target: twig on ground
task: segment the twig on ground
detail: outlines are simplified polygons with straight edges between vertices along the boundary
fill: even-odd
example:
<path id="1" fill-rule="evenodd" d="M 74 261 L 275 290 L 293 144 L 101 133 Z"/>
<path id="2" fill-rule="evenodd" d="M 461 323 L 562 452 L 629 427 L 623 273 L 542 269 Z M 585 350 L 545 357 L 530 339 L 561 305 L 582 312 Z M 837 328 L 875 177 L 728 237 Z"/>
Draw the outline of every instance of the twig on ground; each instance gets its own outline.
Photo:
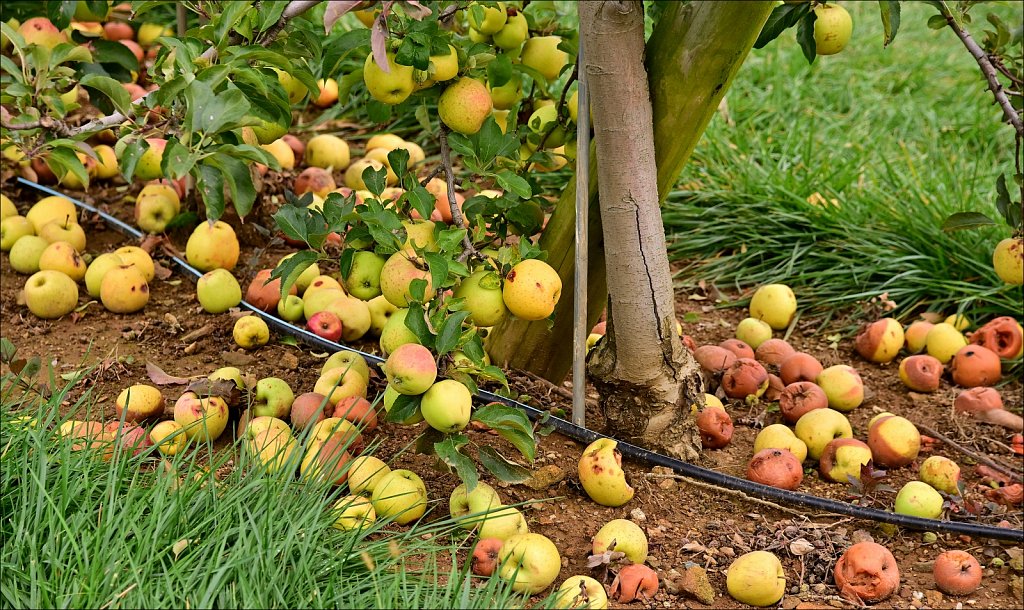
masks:
<path id="1" fill-rule="evenodd" d="M 915 423 L 916 427 L 923 432 L 928 435 L 959 451 L 977 462 L 982 463 L 1006 475 L 1016 481 L 1022 481 L 1022 474 L 1015 472 L 995 461 L 970 449 L 967 448 L 928 426 L 920 423 Z"/>
<path id="2" fill-rule="evenodd" d="M 573 396 L 571 391 L 531 372 L 524 370 L 519 371 L 534 381 L 546 386 L 552 391 L 567 399 L 572 400 Z M 590 406 L 597 408 L 599 407 L 598 402 L 588 397 L 585 402 Z"/>

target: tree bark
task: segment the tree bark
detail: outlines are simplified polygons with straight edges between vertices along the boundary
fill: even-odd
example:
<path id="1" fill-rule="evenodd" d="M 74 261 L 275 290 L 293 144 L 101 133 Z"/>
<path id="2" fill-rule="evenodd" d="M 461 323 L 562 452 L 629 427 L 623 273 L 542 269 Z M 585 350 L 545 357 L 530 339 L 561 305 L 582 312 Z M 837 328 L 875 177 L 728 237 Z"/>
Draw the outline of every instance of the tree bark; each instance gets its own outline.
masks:
<path id="1" fill-rule="evenodd" d="M 580 3 L 580 36 L 587 51 L 582 68 L 589 78 L 599 177 L 599 200 L 603 228 L 609 301 L 606 339 L 589 357 L 589 372 L 599 393 L 607 424 L 621 438 L 689 460 L 698 458 L 699 436 L 686 406 L 696 401 L 703 388 L 698 366 L 683 347 L 675 327 L 674 296 L 659 205 L 652 110 L 644 59 L 644 24 L 642 2 L 632 0 Z"/>
<path id="2" fill-rule="evenodd" d="M 655 145 L 658 170 L 658 192 L 662 201 L 671 189 L 760 31 L 773 6 L 771 1 L 752 2 L 708 2 L 674 3 L 667 7 L 647 45 L 647 62 L 654 107 Z M 559 384 L 571 369 L 572 349 L 574 272 L 575 180 L 569 180 L 541 238 L 540 246 L 548 252 L 548 262 L 559 272 L 563 285 L 563 297 L 556 308 L 554 328 L 549 329 L 547 321 L 527 322 L 511 318 L 495 327 L 488 343 L 489 354 L 497 364 L 527 370 Z M 598 204 L 596 154 L 591 153 L 588 288 L 588 326 L 596 323 L 607 302 L 604 243 Z"/>

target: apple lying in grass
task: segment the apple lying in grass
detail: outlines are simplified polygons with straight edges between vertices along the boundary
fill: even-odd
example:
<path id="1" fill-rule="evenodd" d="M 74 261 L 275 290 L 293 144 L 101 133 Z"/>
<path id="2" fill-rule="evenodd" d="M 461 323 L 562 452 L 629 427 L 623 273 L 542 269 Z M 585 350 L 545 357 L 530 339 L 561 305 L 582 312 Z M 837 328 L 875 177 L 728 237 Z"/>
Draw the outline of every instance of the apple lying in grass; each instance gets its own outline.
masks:
<path id="1" fill-rule="evenodd" d="M 161 454 L 168 457 L 173 456 L 184 450 L 187 444 L 187 437 L 182 426 L 175 421 L 168 420 L 159 423 L 153 427 L 149 434 L 149 439 L 157 448 Z"/>
<path id="2" fill-rule="evenodd" d="M 354 493 L 360 494 L 365 492 L 372 494 L 378 483 L 388 474 L 392 471 L 388 465 L 375 456 L 360 456 L 353 459 L 349 467 L 348 476 L 349 489 Z"/>
<path id="3" fill-rule="evenodd" d="M 555 593 L 555 601 L 553 607 L 559 609 L 587 608 L 593 610 L 604 610 L 608 608 L 608 597 L 603 585 L 596 580 L 588 576 L 577 575 L 566 579 L 559 587 Z"/>
<path id="4" fill-rule="evenodd" d="M 466 484 L 461 484 L 454 489 L 449 499 L 449 508 L 451 517 L 461 527 L 468 530 L 475 529 L 491 510 L 503 506 L 500 497 L 494 488 L 479 480 L 472 491 L 468 491 Z"/>
<path id="5" fill-rule="evenodd" d="M 267 416 L 281 418 L 288 417 L 294 398 L 294 393 L 284 380 L 272 376 L 258 381 L 255 387 L 251 412 L 255 416 Z"/>
<path id="6" fill-rule="evenodd" d="M 496 538 L 485 538 L 479 540 L 474 548 L 472 558 L 471 569 L 472 573 L 478 576 L 488 577 L 492 575 L 497 567 L 497 563 L 504 540 Z"/>
<path id="7" fill-rule="evenodd" d="M 617 442 L 609 438 L 602 438 L 591 443 L 582 454 L 578 466 L 578 473 L 582 486 L 591 499 L 604 506 L 617 507 L 625 504 L 634 496 L 634 490 L 626 481 L 624 472 L 621 466 L 621 454 L 616 450 Z"/>
<path id="8" fill-rule="evenodd" d="M 552 584 L 557 577 L 561 568 L 561 558 L 557 548 L 552 541 L 540 534 L 528 533 L 513 536 L 504 542 L 499 559 L 499 577 L 512 583 L 512 590 L 520 593 L 537 594 Z"/>
<path id="9" fill-rule="evenodd" d="M 143 421 L 161 416 L 164 411 L 164 398 L 159 389 L 153 386 L 142 384 L 137 384 L 129 387 L 121 392 L 115 402 L 115 411 L 118 418 L 130 422 Z"/>
<path id="10" fill-rule="evenodd" d="M 506 540 L 513 536 L 530 532 L 525 517 L 516 507 L 501 506 L 492 510 L 482 521 L 477 532 L 481 538 L 494 538 Z"/>
<path id="11" fill-rule="evenodd" d="M 343 399 L 351 397 L 366 397 L 367 385 L 358 371 L 345 367 L 338 367 L 329 370 L 320 376 L 314 386 L 314 392 L 328 397 L 330 404 L 335 406 Z"/>
<path id="12" fill-rule="evenodd" d="M 266 469 L 268 474 L 272 474 L 285 471 L 294 471 L 293 453 L 302 450 L 298 443 L 288 430 L 282 431 L 275 428 L 266 428 L 252 435 L 247 440 L 245 446 L 251 458 Z"/>
<path id="13" fill-rule="evenodd" d="M 333 434 L 322 440 L 310 439 L 300 466 L 300 477 L 306 480 L 324 482 L 335 486 L 343 484 L 347 477 L 347 470 L 352 458 L 348 452 L 349 440 L 342 434 Z"/>
<path id="14" fill-rule="evenodd" d="M 610 551 L 616 551 L 624 553 L 629 561 L 636 563 L 645 563 L 648 553 L 648 540 L 642 529 L 631 521 L 624 519 L 615 519 L 602 526 L 592 539 L 592 551 L 595 555 Z"/>
<path id="15" fill-rule="evenodd" d="M 185 434 L 189 439 L 203 442 L 216 440 L 227 426 L 229 414 L 228 406 L 222 398 L 215 396 L 201 398 L 193 392 L 185 392 L 176 402 L 174 406 L 174 420 L 184 428 Z"/>
<path id="16" fill-rule="evenodd" d="M 376 519 L 376 514 L 370 501 L 364 497 L 352 495 L 342 498 L 335 503 L 334 508 L 336 517 L 332 527 L 344 531 L 363 528 L 372 525 Z"/>
<path id="17" fill-rule="evenodd" d="M 419 518 L 425 513 L 427 500 L 426 488 L 419 476 L 411 471 L 404 469 L 397 469 L 383 476 L 377 483 L 372 494 L 371 501 L 378 517 L 391 518 L 400 525 L 405 525 Z"/>
<path id="18" fill-rule="evenodd" d="M 335 368 L 339 368 L 349 369 L 359 374 L 369 386 L 370 378 L 370 373 L 369 366 L 364 358 L 356 352 L 348 351 L 339 351 L 328 357 L 321 369 L 321 374 Z"/>

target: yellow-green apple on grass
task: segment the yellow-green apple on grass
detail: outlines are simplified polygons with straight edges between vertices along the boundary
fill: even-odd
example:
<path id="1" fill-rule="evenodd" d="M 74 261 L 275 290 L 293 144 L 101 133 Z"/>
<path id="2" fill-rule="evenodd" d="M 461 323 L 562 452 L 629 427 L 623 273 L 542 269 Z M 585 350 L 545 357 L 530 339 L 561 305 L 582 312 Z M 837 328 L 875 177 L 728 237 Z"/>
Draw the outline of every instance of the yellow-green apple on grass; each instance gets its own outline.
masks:
<path id="1" fill-rule="evenodd" d="M 6 251 L 10 251 L 18 240 L 25 236 L 34 235 L 35 231 L 32 224 L 27 218 L 15 215 L 0 221 L 0 250 Z"/>
<path id="2" fill-rule="evenodd" d="M 227 426 L 229 413 L 227 405 L 223 399 L 218 396 L 212 396 L 201 399 L 195 392 L 185 392 L 176 402 L 174 406 L 174 420 L 181 425 L 188 439 L 203 442 L 217 440 Z"/>
<path id="3" fill-rule="evenodd" d="M 391 105 L 396 105 L 406 100 L 415 89 L 414 71 L 412 67 L 395 63 L 395 57 L 393 53 L 388 53 L 386 59 L 389 71 L 384 71 L 377 65 L 372 53 L 368 56 L 364 64 L 363 79 L 368 91 L 373 98 L 380 102 Z"/>
<path id="4" fill-rule="evenodd" d="M 371 318 L 371 324 L 369 333 L 375 336 L 380 337 L 387 323 L 390 319 L 399 309 L 381 294 L 367 302 L 367 306 L 369 310 Z"/>
<path id="5" fill-rule="evenodd" d="M 797 303 L 795 296 L 791 288 L 782 284 L 770 284 L 759 287 L 755 292 L 750 302 L 749 307 L 750 316 L 764 321 L 775 330 L 782 330 L 788 327 L 796 313 Z"/>
<path id="6" fill-rule="evenodd" d="M 139 247 L 135 246 L 124 246 L 114 251 L 121 259 L 124 264 L 129 264 L 133 265 L 141 271 L 147 282 L 151 282 L 155 277 L 155 265 L 151 257 L 146 251 Z"/>
<path id="7" fill-rule="evenodd" d="M 867 443 L 871 450 L 875 463 L 886 468 L 897 468 L 908 465 L 916 459 L 920 451 L 921 439 L 920 434 L 914 424 L 905 418 L 898 416 L 888 415 L 874 420 L 870 423 Z"/>
<path id="8" fill-rule="evenodd" d="M 267 416 L 281 418 L 288 417 L 294 398 L 294 393 L 284 380 L 274 377 L 268 377 L 259 380 L 256 385 L 250 410 L 252 415 L 259 416 Z"/>
<path id="9" fill-rule="evenodd" d="M 894 509 L 896 513 L 931 519 L 936 519 L 941 516 L 943 509 L 943 499 L 940 493 L 928 484 L 921 481 L 910 481 L 901 488 L 896 497 Z"/>
<path id="10" fill-rule="evenodd" d="M 542 320 L 550 316 L 559 300 L 562 284 L 557 272 L 547 263 L 534 259 L 527 259 L 517 264 L 505 277 L 503 292 L 503 299 L 508 310 L 518 318 L 529 321 Z"/>
<path id="11" fill-rule="evenodd" d="M 449 85 L 441 95 L 438 101 L 438 115 L 442 122 L 453 131 L 466 135 L 472 135 L 477 133 L 492 110 L 492 101 L 487 87 L 480 81 L 472 78 L 464 77 Z"/>
<path id="12" fill-rule="evenodd" d="M 217 221 L 213 223 L 207 222 L 202 223 L 195 228 L 186 245 L 186 258 L 189 264 L 201 271 L 206 272 L 218 268 L 232 270 L 237 263 L 240 250 L 238 240 L 232 227 L 223 221 Z"/>
<path id="13" fill-rule="evenodd" d="M 797 437 L 807 445 L 809 458 L 816 460 L 820 458 L 829 442 L 837 438 L 852 438 L 853 434 L 851 426 L 847 418 L 840 412 L 830 409 L 816 409 L 806 413 L 797 421 L 794 431 Z"/>
<path id="14" fill-rule="evenodd" d="M 423 395 L 421 403 L 421 412 L 426 422 L 433 428 L 443 433 L 450 433 L 462 430 L 468 425 L 471 416 L 472 394 L 468 388 L 460 382 L 455 380 L 441 380 L 433 384 Z"/>
<path id="15" fill-rule="evenodd" d="M 423 516 L 426 510 L 427 496 L 425 485 L 420 477 L 413 472 L 405 469 L 397 469 L 387 474 L 378 481 L 371 496 L 371 501 L 378 517 L 391 518 L 400 525 L 405 525 Z"/>
<path id="16" fill-rule="evenodd" d="M 850 477 L 860 481 L 862 467 L 872 461 L 872 451 L 868 445 L 858 440 L 850 438 L 837 438 L 827 444 L 819 460 L 819 469 L 821 474 L 825 479 L 839 483 L 849 483 Z"/>
<path id="17" fill-rule="evenodd" d="M 348 473 L 348 484 L 351 491 L 358 494 L 368 493 L 372 494 L 378 483 L 388 474 L 392 471 L 390 467 L 380 459 L 373 456 L 359 456 L 352 461 Z"/>
<path id="18" fill-rule="evenodd" d="M 364 358 L 355 352 L 347 351 L 339 351 L 329 357 L 325 362 L 321 369 L 321 374 L 325 373 L 330 370 L 339 367 L 357 372 L 369 386 L 370 374 L 369 366 Z"/>
<path id="19" fill-rule="evenodd" d="M 39 231 L 38 235 L 50 243 L 61 241 L 69 243 L 80 253 L 85 250 L 86 242 L 86 237 L 83 228 L 75 222 L 73 216 L 62 220 L 53 220 L 44 225 Z"/>
<path id="20" fill-rule="evenodd" d="M 463 483 L 457 486 L 450 495 L 449 504 L 449 509 L 452 519 L 463 529 L 472 530 L 476 528 L 487 514 L 494 509 L 502 506 L 501 498 L 493 487 L 479 480 L 472 491 L 468 491 L 467 485 Z"/>
<path id="21" fill-rule="evenodd" d="M 367 385 L 364 377 L 359 372 L 348 367 L 340 366 L 325 372 L 319 377 L 314 386 L 314 392 L 328 397 L 328 401 L 332 406 L 338 404 L 342 399 L 352 397 L 366 397 Z"/>
<path id="22" fill-rule="evenodd" d="M 466 302 L 466 308 L 470 313 L 467 321 L 478 326 L 492 326 L 503 320 L 508 311 L 503 299 L 501 278 L 497 273 L 487 270 L 480 270 L 463 279 L 454 292 L 455 298 L 464 298 Z"/>
<path id="23" fill-rule="evenodd" d="M 368 301 L 381 295 L 381 272 L 387 260 L 383 257 L 371 251 L 359 251 L 354 254 L 349 272 L 345 277 L 344 289 L 352 296 L 364 301 Z"/>
<path id="24" fill-rule="evenodd" d="M 418 279 L 425 280 L 426 284 L 423 296 L 423 301 L 429 301 L 432 297 L 432 282 L 430 273 L 426 263 L 412 252 L 400 251 L 391 255 L 380 271 L 380 288 L 386 299 L 397 307 L 408 307 L 409 301 L 415 298 L 411 291 L 411 283 Z"/>
<path id="25" fill-rule="evenodd" d="M 559 609 L 587 608 L 591 610 L 606 610 L 608 606 L 608 597 L 603 585 L 596 580 L 588 576 L 576 575 L 565 580 L 555 593 L 555 601 L 553 607 Z"/>
<path id="26" fill-rule="evenodd" d="M 261 347 L 269 342 L 269 328 L 264 320 L 254 315 L 250 315 L 239 318 L 234 325 L 232 335 L 236 344 L 244 349 L 251 350 Z"/>
<path id="27" fill-rule="evenodd" d="M 334 506 L 336 517 L 332 525 L 334 528 L 345 531 L 367 527 L 373 524 L 376 519 L 376 514 L 369 499 L 355 495 L 349 495 L 337 501 Z"/>
<path id="28" fill-rule="evenodd" d="M 187 437 L 182 426 L 174 420 L 167 420 L 159 423 L 153 427 L 149 434 L 149 439 L 161 454 L 168 457 L 173 456 L 185 449 L 187 442 Z"/>
<path id="29" fill-rule="evenodd" d="M 159 389 L 153 386 L 142 384 L 135 384 L 123 390 L 115 401 L 115 409 L 118 419 L 124 418 L 127 422 L 138 422 L 159 417 L 163 414 L 165 401 Z"/>
<path id="30" fill-rule="evenodd" d="M 761 430 L 755 439 L 753 451 L 756 454 L 765 449 L 785 449 L 789 451 L 802 463 L 807 457 L 807 447 L 804 441 L 800 440 L 789 427 L 783 424 L 772 424 Z"/>
<path id="31" fill-rule="evenodd" d="M 204 311 L 214 314 L 222 313 L 240 304 L 242 295 L 240 286 L 236 278 L 226 269 L 218 268 L 204 274 L 197 282 L 197 298 Z"/>
<path id="32" fill-rule="evenodd" d="M 624 472 L 621 466 L 621 454 L 616 448 L 618 442 L 609 438 L 602 438 L 591 443 L 583 453 L 578 464 L 578 475 L 586 493 L 594 501 L 604 506 L 617 507 L 625 504 L 634 496 L 634 490 L 626 481 Z"/>
<path id="33" fill-rule="evenodd" d="M 151 233 L 162 233 L 170 222 L 180 212 L 180 201 L 176 192 L 171 186 L 160 184 L 147 184 L 140 192 L 136 199 L 135 206 L 135 219 L 138 226 L 145 231 Z"/>
<path id="34" fill-rule="evenodd" d="M 766 551 L 756 551 L 739 556 L 729 567 L 727 577 L 727 589 L 730 595 L 739 602 L 755 606 L 770 606 L 781 600 L 786 588 L 786 578 L 782 564 L 776 556 Z"/>
<path id="35" fill-rule="evenodd" d="M 342 338 L 343 328 L 341 321 L 336 314 L 328 311 L 320 311 L 311 315 L 307 323 L 307 328 L 316 335 L 333 342 L 337 342 Z"/>
<path id="36" fill-rule="evenodd" d="M 926 459 L 920 467 L 918 474 L 921 481 L 944 493 L 951 495 L 959 495 L 960 467 L 952 460 L 943 456 L 934 455 Z"/>
<path id="37" fill-rule="evenodd" d="M 544 36 L 542 37 L 530 37 L 524 44 L 520 57 L 521 63 L 536 70 L 549 81 L 556 78 L 562 69 L 568 62 L 568 54 L 557 48 L 562 40 L 560 36 Z"/>
<path id="38" fill-rule="evenodd" d="M 32 275 L 27 281 L 24 288 L 26 304 L 31 312 L 39 318 L 48 319 L 55 319 L 67 314 L 74 310 L 78 302 L 78 288 L 74 281 L 66 275 L 57 271 L 43 270 Z"/>
<path id="39" fill-rule="evenodd" d="M 557 577 L 561 568 L 561 558 L 557 548 L 551 540 L 541 534 L 528 533 L 512 536 L 503 544 L 499 559 L 499 577 L 512 583 L 511 587 L 515 592 L 533 594 L 541 592 L 553 583 Z"/>
<path id="40" fill-rule="evenodd" d="M 388 358 L 383 365 L 383 371 L 391 387 L 400 394 L 411 395 L 421 394 L 427 391 L 434 383 L 437 373 L 436 362 L 431 351 L 422 345 L 409 343 L 398 347 Z"/>
<path id="41" fill-rule="evenodd" d="M 349 166 L 350 158 L 350 150 L 348 144 L 340 137 L 329 134 L 320 134 L 310 139 L 307 143 L 305 149 L 305 161 L 308 166 L 337 170 L 343 170 Z"/>
<path id="42" fill-rule="evenodd" d="M 859 373 L 851 367 L 846 365 L 835 365 L 825 369 L 817 376 L 815 383 L 825 392 L 830 408 L 845 412 L 851 411 L 862 403 L 864 399 L 864 385 Z"/>
<path id="43" fill-rule="evenodd" d="M 479 538 L 490 538 L 506 540 L 513 536 L 530 532 L 525 519 L 520 510 L 512 507 L 499 506 L 486 515 L 479 526 L 478 532 Z"/>
<path id="44" fill-rule="evenodd" d="M 150 295 L 148 283 L 140 270 L 133 265 L 121 265 L 111 269 L 105 274 L 101 283 L 100 298 L 105 308 L 114 313 L 132 313 L 143 309 L 148 302 Z"/>
<path id="45" fill-rule="evenodd" d="M 642 529 L 631 521 L 624 519 L 615 519 L 602 526 L 592 540 L 592 548 L 593 554 L 600 554 L 609 551 L 616 551 L 624 553 L 630 562 L 641 564 L 645 562 L 648 554 L 648 540 Z"/>
<path id="46" fill-rule="evenodd" d="M 72 245 L 66 242 L 56 242 L 51 244 L 41 253 L 39 263 L 40 270 L 49 270 L 61 272 L 76 282 L 83 280 L 87 269 L 85 262 Z"/>
<path id="47" fill-rule="evenodd" d="M 39 261 L 44 250 L 49 246 L 49 242 L 42 238 L 34 235 L 26 235 L 17 240 L 10 250 L 9 258 L 12 267 L 16 272 L 28 275 L 33 274 L 39 271 Z M 87 269 L 86 281 L 88 281 L 88 271 Z"/>

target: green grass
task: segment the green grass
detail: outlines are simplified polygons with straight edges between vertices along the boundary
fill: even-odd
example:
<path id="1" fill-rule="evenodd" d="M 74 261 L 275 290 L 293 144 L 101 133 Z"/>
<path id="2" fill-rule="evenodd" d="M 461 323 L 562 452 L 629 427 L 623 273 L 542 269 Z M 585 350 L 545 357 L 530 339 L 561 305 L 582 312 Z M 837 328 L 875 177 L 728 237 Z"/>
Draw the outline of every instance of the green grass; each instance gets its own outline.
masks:
<path id="1" fill-rule="evenodd" d="M 7 607 L 422 607 L 488 608 L 522 606 L 526 602 L 499 579 L 470 579 L 462 558 L 472 541 L 448 519 L 401 528 L 381 521 L 364 530 L 344 532 L 332 528 L 329 508 L 345 491 L 297 482 L 293 476 L 273 476 L 248 463 L 237 445 L 229 452 L 237 467 L 215 485 L 208 475 L 197 477 L 209 448 L 198 445 L 171 460 L 175 475 L 158 466 L 156 454 L 131 457 L 120 453 L 107 463 L 88 451 L 71 451 L 71 443 L 55 433 L 62 420 L 55 410 L 67 397 L 70 385 L 47 400 L 19 398 L 5 375 L 1 430 L 0 533 L 4 542 L 0 556 L 0 605 Z M 87 411 L 92 399 L 88 393 L 72 407 Z M 13 415 L 34 417 L 41 425 L 31 428 Z"/>
<path id="2" fill-rule="evenodd" d="M 1013 129 L 1002 123 L 976 64 L 950 30 L 931 31 L 924 23 L 934 10 L 922 4 L 904 3 L 902 29 L 890 48 L 882 49 L 881 27 L 875 3 L 848 4 L 856 22 L 848 49 L 807 66 L 791 31 L 763 49 L 752 51 L 726 98 L 735 127 L 716 116 L 664 207 L 671 257 L 682 266 L 677 282 L 687 288 L 704 278 L 727 288 L 743 289 L 778 280 L 794 286 L 803 306 L 814 313 L 835 312 L 885 292 L 897 302 L 899 315 L 925 309 L 949 311 L 960 308 L 977 316 L 1020 315 L 1022 289 L 1003 286 L 991 268 L 991 252 L 998 240 L 1010 235 L 1008 227 L 943 234 L 941 224 L 951 212 L 977 210 L 995 217 L 995 177 L 1013 172 Z M 1012 23 L 1020 22 L 1022 6 L 995 7 Z M 839 205 L 811 206 L 807 200 L 816 192 Z M 987 6 L 975 9 L 973 30 L 980 34 Z"/>

